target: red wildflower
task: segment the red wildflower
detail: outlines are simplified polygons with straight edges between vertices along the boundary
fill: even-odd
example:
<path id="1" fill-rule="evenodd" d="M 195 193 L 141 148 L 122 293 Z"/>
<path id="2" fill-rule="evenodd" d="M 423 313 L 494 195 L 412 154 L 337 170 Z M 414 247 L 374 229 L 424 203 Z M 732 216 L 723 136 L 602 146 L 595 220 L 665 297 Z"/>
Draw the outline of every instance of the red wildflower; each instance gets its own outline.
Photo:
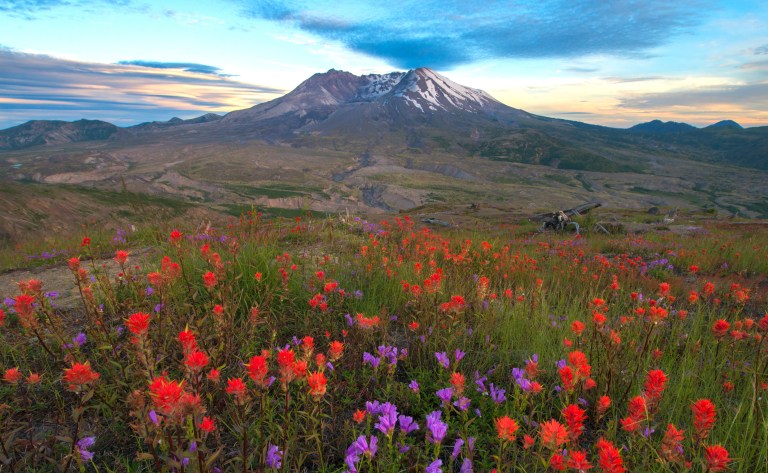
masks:
<path id="1" fill-rule="evenodd" d="M 215 431 L 216 428 L 214 419 L 212 419 L 208 417 L 203 417 L 202 421 L 198 424 L 198 427 L 203 431 L 207 433 L 211 433 L 211 432 Z"/>
<path id="2" fill-rule="evenodd" d="M 636 396 L 629 400 L 628 417 L 620 419 L 622 429 L 628 432 L 634 432 L 638 430 L 645 419 L 647 414 L 647 406 L 645 398 L 641 396 Z"/>
<path id="3" fill-rule="evenodd" d="M 598 464 L 604 473 L 623 473 L 627 470 L 623 465 L 623 461 L 617 448 L 610 442 L 601 437 L 596 444 L 598 452 Z"/>
<path id="4" fill-rule="evenodd" d="M 361 313 L 356 314 L 356 319 L 360 327 L 364 329 L 371 329 L 379 325 L 380 321 L 380 317 L 378 316 L 370 317 L 366 317 Z"/>
<path id="5" fill-rule="evenodd" d="M 169 381 L 164 376 L 160 376 L 152 380 L 149 387 L 150 393 L 155 405 L 160 412 L 167 415 L 171 415 L 177 411 L 181 398 L 184 393 L 184 385 L 183 381 L 178 383 L 173 381 Z"/>
<path id="6" fill-rule="evenodd" d="M 188 327 L 183 331 L 179 332 L 178 339 L 185 352 L 195 351 L 197 347 L 194 333 L 190 331 Z"/>
<path id="7" fill-rule="evenodd" d="M 668 295 L 670 291 L 670 287 L 669 283 L 663 282 L 659 284 L 659 294 L 663 296 Z"/>
<path id="8" fill-rule="evenodd" d="M 706 282 L 703 287 L 702 290 L 703 293 L 708 296 L 713 294 L 715 289 L 715 285 L 714 284 L 710 282 Z"/>
<path id="9" fill-rule="evenodd" d="M 583 352 L 579 351 L 573 351 L 568 354 L 568 360 L 570 365 L 577 369 L 577 377 L 580 379 L 585 379 L 589 377 L 591 373 L 591 367 L 588 363 L 587 357 Z"/>
<path id="10" fill-rule="evenodd" d="M 237 402 L 241 402 L 245 400 L 245 397 L 247 393 L 247 388 L 245 384 L 241 378 L 230 378 L 227 382 L 226 392 L 231 395 L 235 397 Z"/>
<path id="11" fill-rule="evenodd" d="M 80 262 L 79 258 L 75 257 L 73 257 L 68 260 L 68 265 L 71 271 L 76 272 L 77 272 L 80 267 Z"/>
<path id="12" fill-rule="evenodd" d="M 727 470 L 729 464 L 731 460 L 729 457 L 728 451 L 720 445 L 713 445 L 705 447 L 705 453 L 704 453 L 706 464 L 706 471 L 711 472 L 719 472 Z"/>
<path id="13" fill-rule="evenodd" d="M 565 464 L 563 455 L 555 453 L 550 458 L 550 468 L 556 471 L 563 471 L 565 468 Z"/>
<path id="14" fill-rule="evenodd" d="M 666 386 L 667 378 L 666 374 L 661 370 L 652 370 L 648 372 L 644 388 L 644 395 L 648 401 L 652 403 L 659 400 Z"/>
<path id="15" fill-rule="evenodd" d="M 367 411 L 363 410 L 357 409 L 355 413 L 353 415 L 353 420 L 358 424 L 359 424 L 365 419 Z"/>
<path id="16" fill-rule="evenodd" d="M 561 411 L 568 428 L 568 432 L 571 440 L 575 442 L 584 430 L 584 422 L 587 418 L 586 411 L 575 404 L 571 404 Z"/>
<path id="17" fill-rule="evenodd" d="M 37 373 L 30 373 L 26 380 L 28 384 L 35 384 L 39 382 L 40 382 L 41 378 L 39 374 Z"/>
<path id="18" fill-rule="evenodd" d="M 320 372 L 315 372 L 317 373 L 312 373 L 307 376 L 307 381 L 309 385 L 310 389 L 309 393 L 316 398 L 323 396 L 326 392 L 327 383 L 327 379 L 324 373 Z"/>
<path id="19" fill-rule="evenodd" d="M 19 316 L 23 317 L 31 315 L 33 311 L 33 305 L 36 299 L 32 296 L 27 294 L 22 294 L 14 298 L 14 308 Z"/>
<path id="20" fill-rule="evenodd" d="M 582 473 L 592 468 L 592 464 L 588 461 L 586 453 L 579 451 L 570 451 L 569 454 L 569 459 L 567 463 L 568 468 L 575 470 L 579 473 Z"/>
<path id="21" fill-rule="evenodd" d="M 69 384 L 67 390 L 74 391 L 78 391 L 88 384 L 94 382 L 99 379 L 100 374 L 92 370 L 88 362 L 82 363 L 75 362 L 70 368 L 64 370 L 64 381 Z"/>
<path id="22" fill-rule="evenodd" d="M 306 376 L 308 365 L 307 361 L 303 360 L 297 360 L 293 365 L 292 370 L 294 375 L 296 379 L 302 379 Z"/>
<path id="23" fill-rule="evenodd" d="M 3 377 L 3 381 L 4 381 L 10 384 L 16 384 L 20 380 L 22 376 L 18 368 L 14 367 L 15 368 L 10 368 L 6 370 Z"/>
<path id="24" fill-rule="evenodd" d="M 682 443 L 684 439 L 684 430 L 678 430 L 671 422 L 667 427 L 661 446 L 661 455 L 667 460 L 673 462 L 679 462 L 682 458 Z"/>
<path id="25" fill-rule="evenodd" d="M 268 372 L 268 369 L 266 357 L 261 355 L 254 355 L 246 366 L 248 370 L 250 378 L 258 385 L 263 388 L 266 382 L 266 376 Z"/>
<path id="26" fill-rule="evenodd" d="M 730 327 L 730 323 L 723 319 L 719 319 L 713 324 L 712 331 L 716 338 L 721 338 L 727 335 Z"/>
<path id="27" fill-rule="evenodd" d="M 570 366 L 565 366 L 562 368 L 560 368 L 558 372 L 560 376 L 563 387 L 566 391 L 571 391 L 574 387 L 574 380 L 573 371 Z"/>
<path id="28" fill-rule="evenodd" d="M 611 404 L 611 400 L 609 396 L 605 395 L 604 395 L 599 398 L 599 399 L 597 403 L 597 409 L 598 415 L 602 415 L 603 414 L 607 411 Z"/>
<path id="29" fill-rule="evenodd" d="M 568 432 L 565 426 L 564 426 L 557 421 L 553 419 L 552 420 L 546 421 L 540 424 L 540 436 L 543 445 L 554 450 L 568 441 Z"/>
<path id="30" fill-rule="evenodd" d="M 463 394 L 465 387 L 465 376 L 461 373 L 457 372 L 453 372 L 450 377 L 450 382 L 456 392 L 457 396 L 461 396 Z"/>
<path id="31" fill-rule="evenodd" d="M 137 312 L 138 313 L 131 314 L 126 322 L 126 326 L 130 332 L 140 337 L 145 336 L 148 332 L 149 323 L 150 315 L 149 313 Z"/>
<path id="32" fill-rule="evenodd" d="M 515 434 L 519 428 L 519 427 L 516 421 L 507 416 L 496 418 L 495 423 L 499 439 L 511 442 L 515 440 Z"/>
<path id="33" fill-rule="evenodd" d="M 200 351 L 195 351 L 188 354 L 184 363 L 191 371 L 196 373 L 200 371 L 208 365 L 209 361 L 208 357 L 204 352 Z"/>
<path id="34" fill-rule="evenodd" d="M 708 399 L 702 399 L 693 403 L 691 407 L 694 417 L 695 438 L 698 440 L 702 440 L 707 437 L 716 419 L 716 409 L 714 404 Z"/>
<path id="35" fill-rule="evenodd" d="M 577 320 L 572 323 L 571 328 L 571 329 L 573 333 L 577 337 L 581 335 L 585 328 L 585 324 L 582 322 L 578 320 Z"/>
<path id="36" fill-rule="evenodd" d="M 338 360 L 342 356 L 344 348 L 344 344 L 339 341 L 333 341 L 330 343 L 329 354 L 329 359 L 333 362 Z"/>
<path id="37" fill-rule="evenodd" d="M 523 437 L 523 446 L 525 450 L 532 448 L 535 444 L 535 439 L 529 435 L 525 434 Z"/>
<path id="38" fill-rule="evenodd" d="M 4 324 L 5 318 L 5 313 L 1 308 L 0 311 L 0 326 L 1 328 Z"/>
<path id="39" fill-rule="evenodd" d="M 598 326 L 600 326 L 605 323 L 606 319 L 607 320 L 605 315 L 599 312 L 595 311 L 594 313 L 593 311 L 593 322 Z"/>
<path id="40" fill-rule="evenodd" d="M 204 284 L 206 288 L 210 291 L 211 290 L 215 287 L 217 283 L 217 279 L 215 274 L 211 271 L 207 271 L 204 275 L 203 278 Z"/>
<path id="41" fill-rule="evenodd" d="M 81 247 L 88 246 L 91 244 L 91 240 L 90 237 L 85 237 L 82 239 L 81 246 Z"/>
<path id="42" fill-rule="evenodd" d="M 207 379 L 212 382 L 214 383 L 218 383 L 220 379 L 220 370 L 213 368 L 212 368 L 207 375 Z"/>
<path id="43" fill-rule="evenodd" d="M 180 241 L 182 237 L 182 233 L 178 230 L 174 229 L 170 234 L 170 239 L 172 244 L 178 244 Z"/>
<path id="44" fill-rule="evenodd" d="M 119 265 L 123 265 L 125 264 L 127 260 L 129 255 L 127 251 L 121 250 L 116 250 L 116 255 L 114 259 Z"/>

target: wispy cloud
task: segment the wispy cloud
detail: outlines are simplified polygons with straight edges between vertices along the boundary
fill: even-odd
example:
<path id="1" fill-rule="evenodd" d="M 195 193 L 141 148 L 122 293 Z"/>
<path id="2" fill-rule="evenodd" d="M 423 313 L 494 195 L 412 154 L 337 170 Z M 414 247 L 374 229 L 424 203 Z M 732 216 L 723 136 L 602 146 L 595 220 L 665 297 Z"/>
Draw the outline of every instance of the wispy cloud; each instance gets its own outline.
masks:
<path id="1" fill-rule="evenodd" d="M 132 4 L 133 0 L 0 0 L 0 12 L 12 16 L 31 20 L 35 18 L 40 14 L 61 7 L 74 7 L 92 9 L 107 7 L 111 8 L 128 6 Z"/>
<path id="2" fill-rule="evenodd" d="M 600 69 L 599 68 L 589 67 L 569 67 L 565 69 L 565 71 L 577 73 L 589 73 L 596 72 Z"/>
<path id="3" fill-rule="evenodd" d="M 620 107 L 636 109 L 656 109 L 661 110 L 673 107 L 695 107 L 703 109 L 727 105 L 733 109 L 740 108 L 746 110 L 752 110 L 763 115 L 768 107 L 768 83 L 754 83 L 756 84 L 703 87 L 692 89 L 672 91 L 660 93 L 639 94 L 621 99 Z"/>
<path id="4" fill-rule="evenodd" d="M 127 60 L 125 61 L 119 61 L 118 64 L 123 65 L 129 65 L 159 69 L 174 69 L 187 72 L 216 75 L 222 77 L 226 77 L 230 75 L 220 73 L 221 69 L 217 67 L 195 63 L 163 62 L 139 60 Z"/>
<path id="5" fill-rule="evenodd" d="M 612 77 L 607 77 L 603 79 L 610 83 L 623 83 L 642 82 L 660 80 L 668 80 L 670 79 L 662 76 L 655 76 L 623 77 Z"/>
<path id="6" fill-rule="evenodd" d="M 70 61 L 43 55 L 23 53 L 0 47 L 0 129 L 31 119 L 62 119 L 69 120 L 83 118 L 102 119 L 125 125 L 152 120 L 166 120 L 174 116 L 188 118 L 208 112 L 223 112 L 246 107 L 275 97 L 285 92 L 280 89 L 242 83 L 217 74 L 218 68 L 199 64 L 176 63 L 160 63 L 150 67 L 127 64 L 102 64 Z M 179 67 L 157 67 L 173 64 Z"/>
<path id="7" fill-rule="evenodd" d="M 628 57 L 642 55 L 702 21 L 710 1 L 704 0 L 660 0 L 653 2 L 586 0 L 558 0 L 486 1 L 479 5 L 474 2 L 445 2 L 441 0 L 409 0 L 399 3 L 396 8 L 383 8 L 380 1 L 349 2 L 344 0 L 304 2 L 273 0 L 237 0 L 243 7 L 243 12 L 248 17 L 280 22 L 328 40 L 338 41 L 355 51 L 384 59 L 399 67 L 411 68 L 421 66 L 448 68 L 479 60 L 493 58 L 537 58 L 570 57 L 603 54 Z"/>

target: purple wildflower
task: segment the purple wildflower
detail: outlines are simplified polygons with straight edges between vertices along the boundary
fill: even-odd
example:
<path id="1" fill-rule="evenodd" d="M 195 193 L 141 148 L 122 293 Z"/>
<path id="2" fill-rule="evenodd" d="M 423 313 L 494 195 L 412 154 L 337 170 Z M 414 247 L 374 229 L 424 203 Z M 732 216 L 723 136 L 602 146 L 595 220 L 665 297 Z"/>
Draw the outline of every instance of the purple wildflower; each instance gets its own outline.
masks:
<path id="1" fill-rule="evenodd" d="M 85 344 L 86 344 L 87 340 L 85 333 L 81 332 L 79 332 L 72 340 L 75 346 L 81 346 Z"/>
<path id="2" fill-rule="evenodd" d="M 487 377 L 485 376 L 480 377 L 479 372 L 480 371 L 475 371 L 475 383 L 477 386 L 477 391 L 483 393 L 487 392 L 487 388 L 485 386 L 485 381 L 487 381 Z"/>
<path id="3" fill-rule="evenodd" d="M 461 349 L 456 349 L 455 354 L 455 360 L 457 363 L 463 359 L 466 353 L 460 350 Z"/>
<path id="4" fill-rule="evenodd" d="M 448 425 L 441 421 L 441 411 L 434 411 L 426 416 L 426 422 L 427 434 L 426 436 L 428 441 L 434 444 L 439 444 L 444 438 L 447 433 Z"/>
<path id="5" fill-rule="evenodd" d="M 453 405 L 457 407 L 461 412 L 466 411 L 469 407 L 470 403 L 470 399 L 466 397 L 463 396 L 454 402 Z"/>
<path id="6" fill-rule="evenodd" d="M 375 370 L 380 365 L 381 359 L 380 357 L 375 357 L 371 354 L 367 352 L 363 352 L 363 364 L 370 364 Z"/>
<path id="7" fill-rule="evenodd" d="M 449 367 L 450 363 L 449 359 L 446 353 L 447 352 L 435 352 L 435 357 L 437 358 L 438 362 L 442 367 L 447 369 Z"/>
<path id="8" fill-rule="evenodd" d="M 93 460 L 94 453 L 88 450 L 95 445 L 95 437 L 84 437 L 76 442 L 76 447 L 79 454 L 82 462 L 87 462 Z"/>
<path id="9" fill-rule="evenodd" d="M 416 380 L 412 380 L 409 385 L 409 387 L 413 392 L 418 394 L 420 388 L 418 383 Z"/>
<path id="10" fill-rule="evenodd" d="M 459 437 L 458 439 L 457 437 L 455 444 L 454 444 L 451 456 L 451 460 L 455 460 L 458 456 L 460 454 L 461 448 L 464 444 L 465 443 L 463 439 Z"/>
<path id="11" fill-rule="evenodd" d="M 268 448 L 267 456 L 265 461 L 268 468 L 279 469 L 281 468 L 281 464 L 283 452 L 279 450 L 277 445 L 270 444 Z"/>
<path id="12" fill-rule="evenodd" d="M 398 419 L 401 430 L 405 436 L 406 435 L 413 431 L 418 430 L 419 427 L 412 417 L 403 415 L 399 415 Z"/>
<path id="13" fill-rule="evenodd" d="M 460 469 L 460 473 L 473 473 L 473 466 L 471 460 L 468 458 L 464 458 L 463 462 Z"/>
<path id="14" fill-rule="evenodd" d="M 506 401 L 505 389 L 501 388 L 497 388 L 492 382 L 490 385 L 490 394 L 491 398 L 496 404 L 500 404 Z"/>
<path id="15" fill-rule="evenodd" d="M 378 422 L 373 426 L 386 435 L 391 436 L 394 431 L 398 419 L 397 415 L 398 415 L 396 406 L 388 402 L 381 406 Z"/>
<path id="16" fill-rule="evenodd" d="M 449 402 L 452 396 L 454 391 L 452 387 L 448 387 L 437 391 L 436 394 L 437 396 L 444 404 Z"/>
<path id="17" fill-rule="evenodd" d="M 426 473 L 443 473 L 439 466 L 442 466 L 442 462 L 443 461 L 438 458 L 428 466 L 426 468 Z"/>

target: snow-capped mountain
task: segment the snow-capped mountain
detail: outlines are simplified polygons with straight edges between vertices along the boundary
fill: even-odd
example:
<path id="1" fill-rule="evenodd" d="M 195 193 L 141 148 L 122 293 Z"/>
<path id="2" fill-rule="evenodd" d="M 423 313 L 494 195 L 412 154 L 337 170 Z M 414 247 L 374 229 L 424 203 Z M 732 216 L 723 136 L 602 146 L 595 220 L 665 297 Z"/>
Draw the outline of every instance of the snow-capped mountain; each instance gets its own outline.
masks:
<path id="1" fill-rule="evenodd" d="M 517 111 L 500 103 L 484 91 L 463 86 L 427 68 L 421 68 L 403 72 L 357 76 L 347 72 L 332 69 L 325 73 L 315 74 L 289 93 L 277 99 L 243 110 L 232 112 L 224 117 L 221 123 L 251 124 L 257 129 L 264 129 L 264 121 L 269 121 L 276 125 L 275 120 L 288 121 L 294 133 L 304 131 L 306 127 L 327 130 L 333 126 L 334 115 L 365 114 L 387 119 L 392 122 L 430 121 L 442 114 L 482 113 L 495 114 L 501 109 Z"/>
<path id="2" fill-rule="evenodd" d="M 466 111 L 477 112 L 489 105 L 502 105 L 484 91 L 463 86 L 427 68 L 421 68 L 410 71 L 402 77 L 398 84 L 393 87 L 390 94 L 394 98 L 402 98 L 410 105 L 424 112 L 430 111 L 435 112 L 439 110 L 448 111 L 458 109 Z"/>

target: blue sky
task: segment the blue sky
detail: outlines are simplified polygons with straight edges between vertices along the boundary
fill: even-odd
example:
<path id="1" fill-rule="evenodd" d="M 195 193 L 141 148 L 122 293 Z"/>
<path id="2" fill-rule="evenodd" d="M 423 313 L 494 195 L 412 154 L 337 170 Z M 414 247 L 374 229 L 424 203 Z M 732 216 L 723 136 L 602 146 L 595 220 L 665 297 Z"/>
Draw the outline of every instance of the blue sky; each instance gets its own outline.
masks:
<path id="1" fill-rule="evenodd" d="M 359 74 L 430 67 L 464 85 L 484 89 L 502 102 L 537 114 L 621 127 L 655 119 L 682 121 L 700 126 L 731 118 L 746 126 L 768 126 L 768 1 L 656 0 L 539 0 L 466 2 L 461 0 L 384 2 L 340 0 L 291 1 L 269 0 L 154 1 L 122 0 L 0 0 L 0 130 L 33 119 L 100 119 L 123 125 L 241 109 L 280 96 L 314 73 L 336 68 Z"/>

